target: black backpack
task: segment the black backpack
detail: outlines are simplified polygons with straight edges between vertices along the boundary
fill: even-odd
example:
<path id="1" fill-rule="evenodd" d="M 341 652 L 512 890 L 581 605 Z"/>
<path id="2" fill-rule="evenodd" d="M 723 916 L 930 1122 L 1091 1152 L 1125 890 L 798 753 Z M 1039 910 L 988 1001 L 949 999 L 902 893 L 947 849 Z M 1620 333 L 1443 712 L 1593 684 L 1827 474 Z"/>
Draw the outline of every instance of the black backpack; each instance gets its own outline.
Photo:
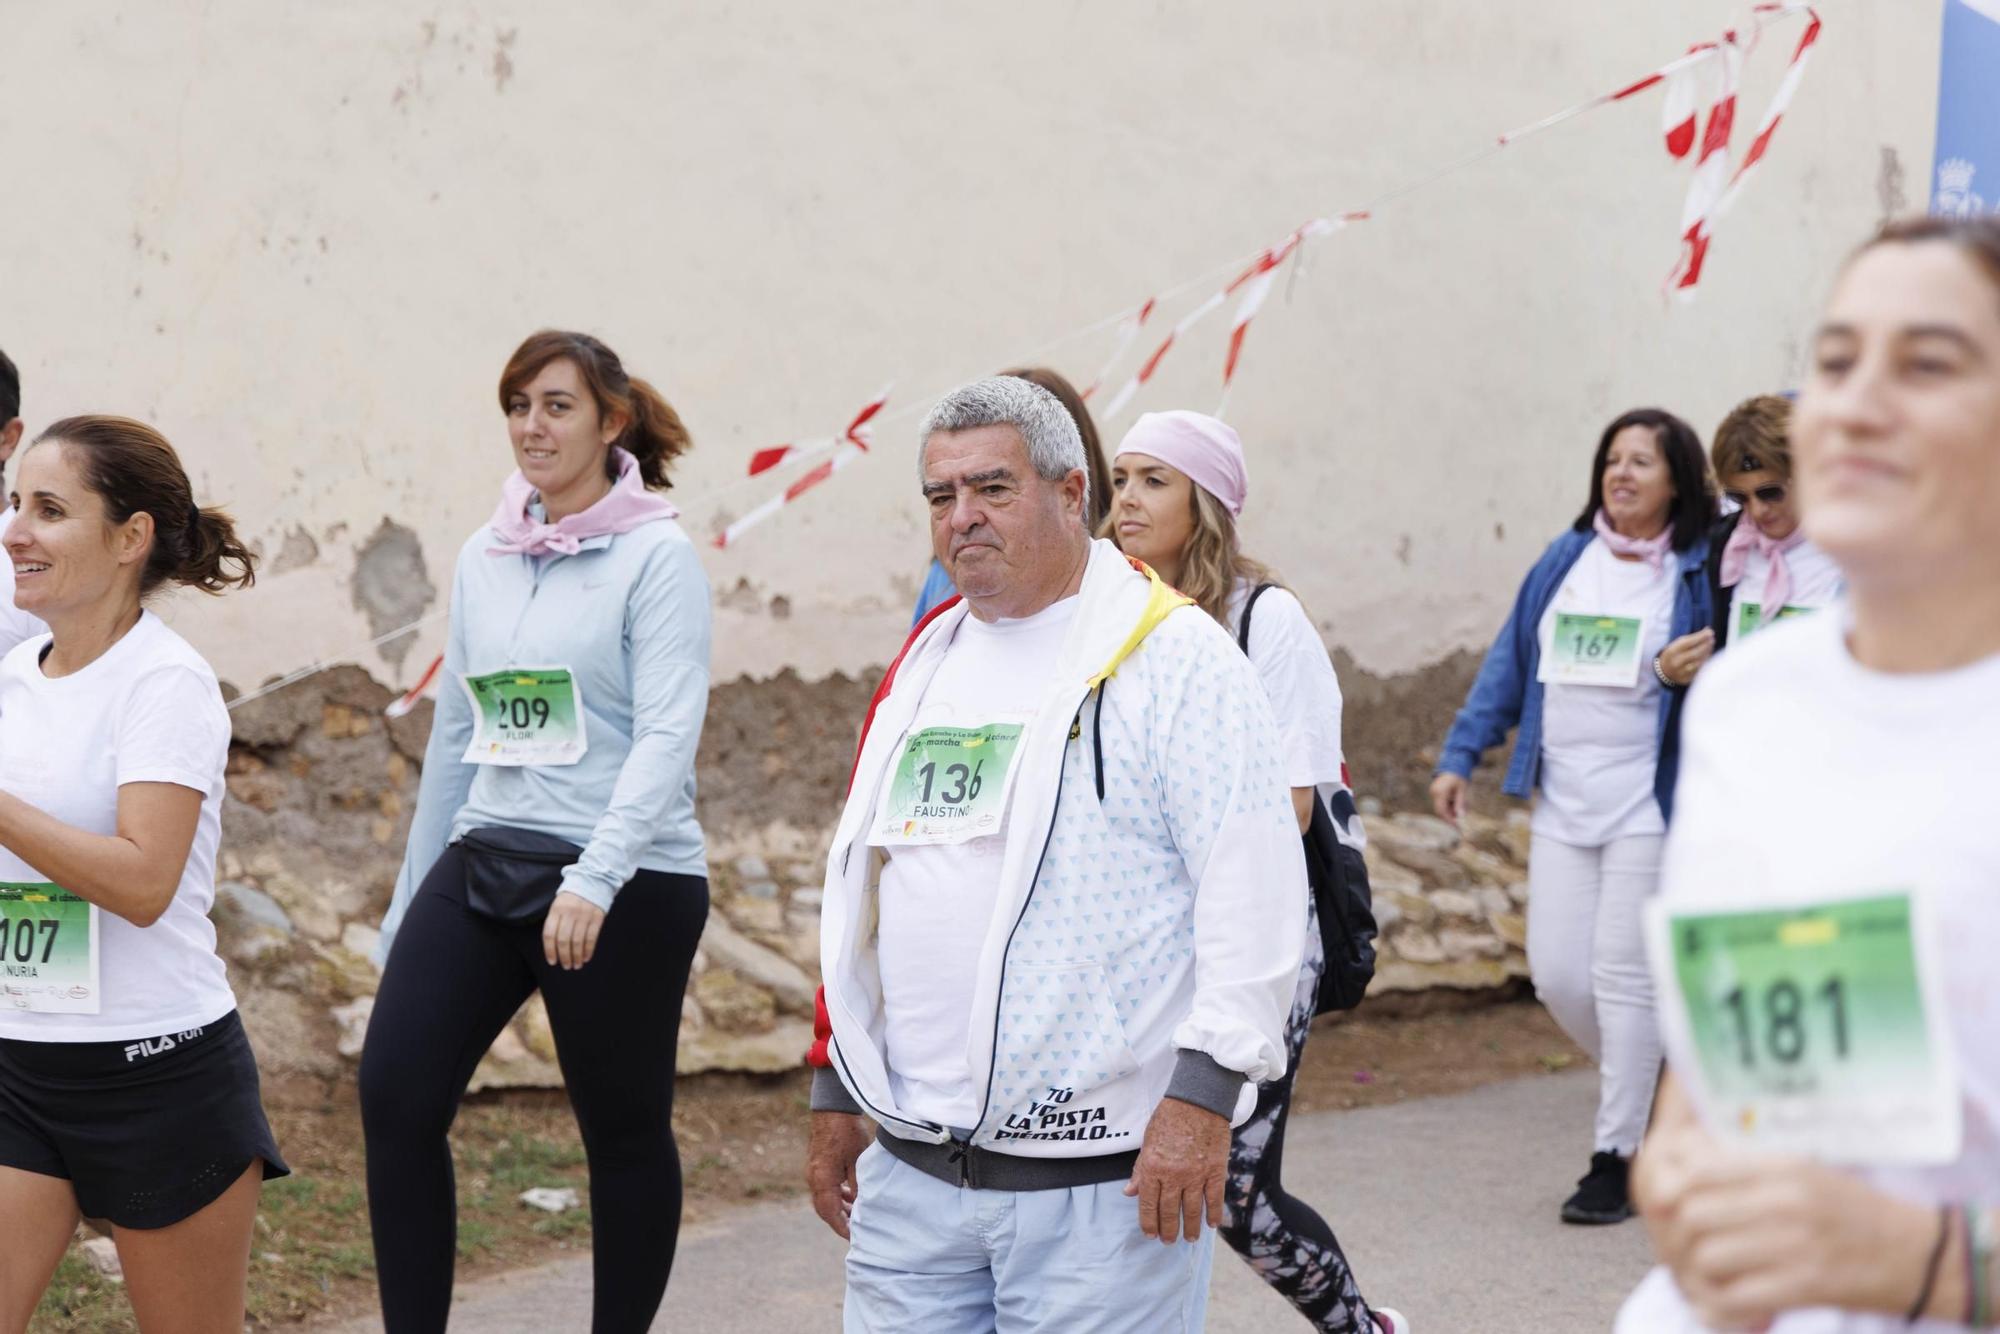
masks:
<path id="1" fill-rule="evenodd" d="M 1372 912 L 1372 898 L 1365 860 L 1360 852 L 1339 841 L 1334 821 L 1346 826 L 1359 817 L 1351 793 L 1344 789 L 1334 795 L 1332 806 L 1315 792 L 1310 826 L 1302 836 L 1309 883 L 1314 897 L 1326 961 L 1315 1014 L 1351 1010 L 1359 1005 L 1375 972 L 1378 927 Z M 1243 609 L 1238 630 L 1238 643 L 1247 658 L 1252 611 L 1258 598 L 1275 584 L 1260 584 L 1250 592 Z"/>

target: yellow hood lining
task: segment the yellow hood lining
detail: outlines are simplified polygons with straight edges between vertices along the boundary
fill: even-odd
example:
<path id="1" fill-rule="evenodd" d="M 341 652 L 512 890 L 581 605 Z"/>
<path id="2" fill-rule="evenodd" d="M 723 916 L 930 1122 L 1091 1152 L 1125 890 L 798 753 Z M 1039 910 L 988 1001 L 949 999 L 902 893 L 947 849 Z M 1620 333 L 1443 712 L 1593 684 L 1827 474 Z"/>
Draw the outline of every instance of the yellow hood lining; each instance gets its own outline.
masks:
<path id="1" fill-rule="evenodd" d="M 1093 690 L 1110 678 L 1145 639 L 1169 614 L 1181 607 L 1195 605 L 1194 601 L 1166 584 L 1151 567 L 1133 558 L 1131 565 L 1148 579 L 1149 587 L 1147 602 L 1131 633 L 1112 657 L 1086 684 Z"/>

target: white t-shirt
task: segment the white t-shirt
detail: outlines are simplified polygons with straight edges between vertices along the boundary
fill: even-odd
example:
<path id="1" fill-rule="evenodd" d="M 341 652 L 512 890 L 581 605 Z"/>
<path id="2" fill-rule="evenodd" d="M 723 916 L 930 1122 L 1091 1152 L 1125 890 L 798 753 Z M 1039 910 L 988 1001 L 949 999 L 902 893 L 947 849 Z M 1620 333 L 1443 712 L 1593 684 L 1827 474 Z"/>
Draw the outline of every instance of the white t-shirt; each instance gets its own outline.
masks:
<path id="1" fill-rule="evenodd" d="M 1620 560 L 1597 538 L 1586 547 L 1560 587 L 1539 627 L 1542 658 L 1549 660 L 1557 612 L 1643 618 L 1636 684 L 1631 687 L 1548 683 L 1544 697 L 1540 795 L 1533 814 L 1533 832 L 1574 847 L 1599 848 L 1619 838 L 1663 833 L 1665 826 L 1654 792 L 1658 745 L 1660 687 L 1650 664 L 1669 640 L 1679 572 L 1671 554 L 1657 571 L 1644 560 Z"/>
<path id="2" fill-rule="evenodd" d="M 12 557 L 0 548 L 0 655 L 4 655 L 16 645 L 33 636 L 47 632 L 47 626 L 37 618 L 19 609 L 14 603 L 15 583 Z M 9 507 L 0 511 L 0 539 L 4 539 L 16 512 Z"/>
<path id="3" fill-rule="evenodd" d="M 1829 607 L 1839 599 L 1844 586 L 1843 576 L 1832 558 L 1808 541 L 1804 541 L 1784 555 L 1791 578 L 1791 590 L 1786 600 L 1789 606 L 1819 610 Z M 1772 565 L 1760 550 L 1753 547 L 1747 558 L 1741 579 L 1730 590 L 1731 603 L 1729 627 L 1731 644 L 1737 641 L 1738 619 L 1747 603 L 1764 604 Z M 1769 628 L 1770 620 L 1760 628 Z"/>
<path id="4" fill-rule="evenodd" d="M 970 1129 L 980 1120 L 982 1091 L 968 1065 L 971 1008 L 978 962 L 995 910 L 1005 846 L 1005 816 L 993 832 L 954 843 L 889 847 L 880 880 L 878 944 L 885 1024 L 885 1049 L 892 1089 L 898 1105 L 912 1115 L 957 1129 Z M 973 727 L 1031 717 L 1050 687 L 1053 670 L 1079 602 L 1072 596 L 1029 618 L 988 623 L 966 615 L 928 687 L 905 739 L 933 727 Z M 876 821 L 879 826 L 895 787 L 893 765 Z"/>
<path id="5" fill-rule="evenodd" d="M 50 640 L 40 635 L 0 658 L 0 788 L 77 829 L 104 835 L 116 833 L 118 788 L 131 782 L 172 783 L 203 794 L 196 834 L 174 899 L 154 925 L 142 928 L 105 910 L 99 913 L 101 1011 L 95 1015 L 28 1013 L 0 1003 L 0 1038 L 52 1042 L 129 1040 L 203 1027 L 236 1008 L 207 914 L 212 902 L 230 724 L 215 676 L 199 653 L 148 611 L 124 637 L 83 670 L 55 679 L 44 676 L 39 659 Z M 0 845 L 0 882 L 44 882 L 48 879 Z"/>
<path id="6" fill-rule="evenodd" d="M 1324 801 L 1346 787 L 1341 731 L 1343 701 L 1328 650 L 1295 594 L 1274 585 L 1259 597 L 1251 616 L 1248 656 L 1259 675 L 1278 724 L 1288 786 L 1294 788 L 1315 787 Z M 1232 637 L 1239 634 L 1243 607 L 1254 583 L 1239 579 L 1226 604 Z M 1366 841 L 1357 815 L 1350 830 L 1335 822 L 1341 840 L 1359 849 Z"/>
<path id="7" fill-rule="evenodd" d="M 1958 1161 L 1940 1166 L 1865 1169 L 1858 1174 L 1886 1193 L 1925 1204 L 1967 1199 L 1993 1201 L 2000 1176 L 2000 979 L 1991 959 L 2000 935 L 2000 835 L 1990 815 L 1992 776 L 2000 745 L 2000 655 L 1949 673 L 1888 675 L 1855 663 L 1845 642 L 1847 614 L 1836 612 L 1779 624 L 1717 658 L 1699 677 L 1684 715 L 1676 816 L 1663 863 L 1662 898 L 1712 897 L 1718 886 L 1738 886 L 1743 907 L 1794 905 L 1902 886 L 1929 897 L 1936 914 L 1947 1042 L 1954 1048 L 1963 1098 L 1964 1144 Z M 1690 1334 L 1701 1329 L 1663 1270 L 1635 1292 L 1617 1327 L 1621 1334 Z M 1773 1334 L 1888 1334 L 1905 1329 L 1899 1316 L 1817 1312 L 1790 1314 L 1773 1325 Z M 1669 1063 L 1685 1068 L 1694 1057 L 1668 1032 Z M 1921 1330 L 1962 1329 L 1958 1325 L 1924 1322 Z"/>

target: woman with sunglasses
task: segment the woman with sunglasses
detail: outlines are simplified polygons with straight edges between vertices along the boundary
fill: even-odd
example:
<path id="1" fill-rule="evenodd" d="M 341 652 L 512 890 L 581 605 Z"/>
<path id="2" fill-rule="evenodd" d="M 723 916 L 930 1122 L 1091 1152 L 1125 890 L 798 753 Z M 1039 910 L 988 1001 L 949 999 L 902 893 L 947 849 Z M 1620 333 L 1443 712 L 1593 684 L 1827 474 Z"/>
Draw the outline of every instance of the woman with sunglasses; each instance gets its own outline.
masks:
<path id="1" fill-rule="evenodd" d="M 1725 493 L 1740 509 L 1718 524 L 1710 576 L 1715 582 L 1715 629 L 1717 650 L 1783 618 L 1823 609 L 1838 598 L 1843 580 L 1830 556 L 1812 544 L 1801 527 L 1794 499 L 1789 428 L 1793 405 L 1778 396 L 1760 396 L 1744 402 L 1723 421 L 1712 444 L 1711 461 Z"/>
<path id="2" fill-rule="evenodd" d="M 1710 538 L 1709 575 L 1713 605 L 1712 638 L 1692 637 L 1663 649 L 1655 669 L 1662 680 L 1679 689 L 1690 685 L 1712 654 L 1779 620 L 1820 610 L 1837 600 L 1842 586 L 1840 572 L 1830 557 L 1813 545 L 1801 528 L 1794 498 L 1789 428 L 1793 405 L 1781 396 L 1765 395 L 1746 400 L 1729 414 L 1718 429 L 1709 456 L 1724 494 L 1739 508 L 1718 522 Z M 1678 697 L 1670 732 L 1678 736 Z"/>
<path id="3" fill-rule="evenodd" d="M 1707 669 L 1690 697 L 1679 799 L 1652 939 L 1670 1069 L 1634 1178 L 1635 1192 L 1662 1264 L 1626 1305 L 1619 1334 L 1754 1330 L 1777 1334 L 1930 1334 L 2000 1327 L 2000 995 L 1992 960 L 2000 934 L 2000 843 L 1988 795 L 2000 720 L 2000 220 L 1922 219 L 1888 226 L 1840 272 L 1816 334 L 1794 425 L 1800 507 L 1812 537 L 1839 565 L 1848 583 L 1839 609 L 1763 631 Z"/>

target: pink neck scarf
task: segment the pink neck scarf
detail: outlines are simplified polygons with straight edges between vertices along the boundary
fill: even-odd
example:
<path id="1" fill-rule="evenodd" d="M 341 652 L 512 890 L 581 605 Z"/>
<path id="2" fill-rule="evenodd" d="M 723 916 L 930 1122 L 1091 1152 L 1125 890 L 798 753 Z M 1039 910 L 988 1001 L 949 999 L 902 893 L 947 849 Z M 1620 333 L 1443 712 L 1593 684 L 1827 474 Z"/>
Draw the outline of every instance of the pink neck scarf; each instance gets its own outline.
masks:
<path id="1" fill-rule="evenodd" d="M 1593 523 L 1595 531 L 1613 553 L 1621 557 L 1643 559 L 1657 572 L 1663 568 L 1666 555 L 1670 549 L 1673 529 L 1671 524 L 1655 537 L 1644 539 L 1633 539 L 1617 533 L 1600 507 L 1595 516 Z"/>
<path id="2" fill-rule="evenodd" d="M 538 494 L 517 469 L 503 484 L 502 498 L 489 524 L 499 541 L 488 549 L 489 555 L 576 555 L 584 541 L 601 536 L 625 533 L 652 521 L 677 517 L 679 510 L 665 499 L 647 492 L 636 459 L 624 449 L 613 449 L 619 473 L 609 493 L 584 510 L 551 523 L 534 520 L 527 510 Z"/>
<path id="3" fill-rule="evenodd" d="M 1726 587 L 1736 587 L 1745 573 L 1751 551 L 1761 552 L 1770 566 L 1761 604 L 1760 621 L 1769 622 L 1783 609 L 1792 593 L 1792 579 L 1784 553 L 1797 549 L 1805 540 L 1802 528 L 1797 528 L 1783 540 L 1772 540 L 1761 531 L 1746 513 L 1739 520 L 1723 551 L 1721 559 L 1721 582 Z"/>

